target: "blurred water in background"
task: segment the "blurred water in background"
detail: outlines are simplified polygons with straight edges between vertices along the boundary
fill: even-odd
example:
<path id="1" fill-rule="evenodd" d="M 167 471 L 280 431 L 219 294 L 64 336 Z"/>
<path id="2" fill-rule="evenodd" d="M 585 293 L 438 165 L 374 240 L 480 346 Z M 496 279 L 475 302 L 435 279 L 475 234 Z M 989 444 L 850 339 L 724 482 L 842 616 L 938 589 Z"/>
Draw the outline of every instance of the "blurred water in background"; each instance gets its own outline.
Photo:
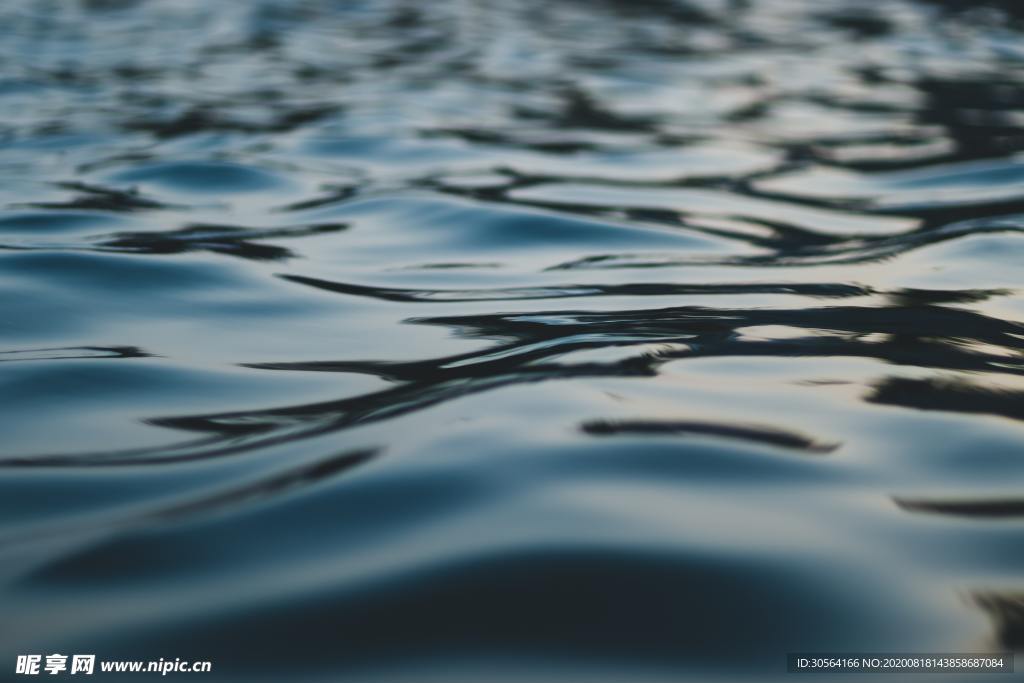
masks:
<path id="1" fill-rule="evenodd" d="M 6 676 L 17 652 L 95 652 L 100 657 L 213 659 L 213 681 L 782 681 L 787 651 L 979 651 L 1024 648 L 1024 267 L 1024 14 L 1019 3 L 904 0 L 358 1 L 41 0 L 0 4 L 0 648 Z"/>

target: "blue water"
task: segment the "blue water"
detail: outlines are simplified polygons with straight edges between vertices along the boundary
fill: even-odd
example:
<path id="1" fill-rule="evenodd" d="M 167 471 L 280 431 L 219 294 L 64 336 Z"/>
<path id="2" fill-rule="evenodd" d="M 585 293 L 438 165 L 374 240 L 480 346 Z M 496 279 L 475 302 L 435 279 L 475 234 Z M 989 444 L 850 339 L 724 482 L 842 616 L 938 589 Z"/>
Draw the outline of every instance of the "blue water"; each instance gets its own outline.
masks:
<path id="1" fill-rule="evenodd" d="M 359 1 L 42 0 L 0 3 L 0 680 L 12 677 L 17 653 L 95 653 L 98 659 L 211 659 L 213 672 L 180 677 L 206 681 L 575 682 L 783 681 L 788 652 L 980 652 L 1024 649 L 1024 16 L 1017 2 L 755 0 Z"/>

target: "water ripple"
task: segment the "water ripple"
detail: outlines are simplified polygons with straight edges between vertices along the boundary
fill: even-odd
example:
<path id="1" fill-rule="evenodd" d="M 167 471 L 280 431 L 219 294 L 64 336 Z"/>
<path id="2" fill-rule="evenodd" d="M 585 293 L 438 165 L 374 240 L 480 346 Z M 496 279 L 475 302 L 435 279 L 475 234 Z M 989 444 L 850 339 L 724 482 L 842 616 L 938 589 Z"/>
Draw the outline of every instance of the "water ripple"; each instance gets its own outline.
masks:
<path id="1" fill-rule="evenodd" d="M 502 2 L 84 0 L 0 5 L 0 428 L 1 658 L 32 652 L 95 652 L 102 659 L 213 659 L 213 680 L 518 681 L 779 681 L 786 652 L 1023 650 L 1022 445 L 1024 438 L 1024 55 L 1019 2 L 902 0 L 871 6 L 851 0 L 687 0 Z"/>

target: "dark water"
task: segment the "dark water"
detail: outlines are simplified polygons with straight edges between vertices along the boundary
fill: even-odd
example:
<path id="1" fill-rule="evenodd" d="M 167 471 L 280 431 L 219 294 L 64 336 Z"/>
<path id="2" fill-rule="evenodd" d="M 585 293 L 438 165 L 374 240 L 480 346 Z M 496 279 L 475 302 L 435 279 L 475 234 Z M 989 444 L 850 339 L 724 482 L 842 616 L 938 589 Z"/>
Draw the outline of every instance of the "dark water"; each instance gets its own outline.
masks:
<path id="1" fill-rule="evenodd" d="M 0 6 L 0 639 L 5 680 L 17 653 L 96 653 L 98 657 L 212 659 L 215 681 L 783 681 L 787 651 L 980 651 L 1024 648 L 1024 81 L 1024 15 L 1018 2 L 779 0 L 204 2 L 197 0 L 8 1 Z"/>

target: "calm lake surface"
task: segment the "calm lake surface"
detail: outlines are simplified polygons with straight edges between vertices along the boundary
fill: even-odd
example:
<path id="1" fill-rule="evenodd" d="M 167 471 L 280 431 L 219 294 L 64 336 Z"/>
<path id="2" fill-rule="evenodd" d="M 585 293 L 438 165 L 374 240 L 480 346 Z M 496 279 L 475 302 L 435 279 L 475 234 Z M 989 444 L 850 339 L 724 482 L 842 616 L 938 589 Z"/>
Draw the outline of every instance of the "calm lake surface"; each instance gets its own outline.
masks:
<path id="1" fill-rule="evenodd" d="M 204 681 L 524 683 L 809 680 L 786 672 L 786 652 L 980 652 L 1024 649 L 1024 14 L 1020 2 L 756 0 L 358 1 L 45 0 L 0 3 L 0 676 L 7 681 L 18 653 L 95 653 L 98 659 L 211 659 Z"/>

